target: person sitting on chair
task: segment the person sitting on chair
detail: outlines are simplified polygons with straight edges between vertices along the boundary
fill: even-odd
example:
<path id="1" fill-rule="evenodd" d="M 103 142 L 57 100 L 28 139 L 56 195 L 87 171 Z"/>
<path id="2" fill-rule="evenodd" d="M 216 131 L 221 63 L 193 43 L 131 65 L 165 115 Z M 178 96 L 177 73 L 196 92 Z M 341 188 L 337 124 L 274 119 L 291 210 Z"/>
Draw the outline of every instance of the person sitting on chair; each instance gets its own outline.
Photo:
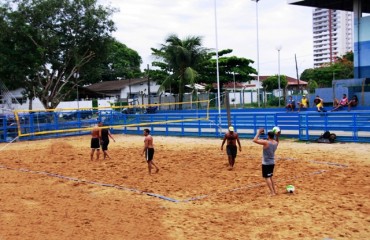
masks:
<path id="1" fill-rule="evenodd" d="M 319 112 L 323 111 L 323 107 L 324 103 L 323 99 L 319 97 L 319 96 L 318 94 L 314 100 L 314 102 L 317 108 L 318 113 Z"/>
<path id="2" fill-rule="evenodd" d="M 294 112 L 295 106 L 295 100 L 291 97 L 293 96 L 289 96 L 289 98 L 288 102 L 286 106 L 287 111 L 292 110 L 290 111 Z"/>
<path id="3" fill-rule="evenodd" d="M 350 101 L 348 103 L 348 111 L 352 110 L 351 109 L 351 107 L 353 107 L 357 106 L 358 102 L 358 99 L 356 95 L 354 95 Z"/>
<path id="4" fill-rule="evenodd" d="M 348 105 L 348 99 L 346 95 L 347 94 L 343 94 L 343 96 L 341 100 L 339 102 L 339 100 L 335 98 L 334 101 L 334 109 L 330 110 L 332 111 L 335 111 L 343 107 Z"/>
<path id="5" fill-rule="evenodd" d="M 146 109 L 145 113 L 155 113 L 157 111 L 158 107 L 159 106 L 150 106 L 147 108 Z"/>
<path id="6" fill-rule="evenodd" d="M 307 109 L 308 107 L 308 98 L 307 100 L 306 95 L 303 95 L 300 103 L 299 101 L 297 104 L 299 107 L 298 112 L 300 112 L 301 108 Z"/>

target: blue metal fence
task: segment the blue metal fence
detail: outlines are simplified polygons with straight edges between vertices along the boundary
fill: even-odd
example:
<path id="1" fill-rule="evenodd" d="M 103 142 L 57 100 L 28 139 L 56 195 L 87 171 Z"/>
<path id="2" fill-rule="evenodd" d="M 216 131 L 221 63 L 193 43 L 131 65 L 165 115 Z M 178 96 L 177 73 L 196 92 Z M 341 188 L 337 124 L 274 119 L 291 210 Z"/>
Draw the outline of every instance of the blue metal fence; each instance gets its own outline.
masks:
<path id="1" fill-rule="evenodd" d="M 98 121 L 103 121 L 105 126 L 113 126 L 112 133 L 141 134 L 144 128 L 149 128 L 154 135 L 175 136 L 214 137 L 222 137 L 228 126 L 228 121 L 226 112 L 222 111 L 220 116 L 216 110 L 210 112 L 209 116 L 209 120 L 198 120 L 188 121 L 186 120 L 206 117 L 206 111 L 178 111 L 158 112 L 154 114 L 124 114 L 113 111 L 106 110 L 95 114 L 93 118 L 80 118 L 68 120 L 56 117 L 52 121 L 36 124 L 31 118 L 28 124 L 23 124 L 22 127 L 29 133 L 40 131 L 59 130 L 74 128 L 82 128 L 81 131 L 76 132 L 41 135 L 32 135 L 21 138 L 26 140 L 31 139 L 69 136 L 76 135 L 89 134 L 90 131 L 83 130 L 84 127 L 91 127 L 97 124 Z M 321 113 L 310 109 L 299 113 L 295 112 L 287 112 L 283 109 L 232 109 L 230 122 L 239 134 L 241 138 L 249 138 L 253 137 L 259 128 L 271 129 L 275 126 L 279 126 L 282 130 L 282 136 L 290 138 L 297 138 L 304 141 L 315 140 L 326 131 L 329 131 L 336 134 L 339 141 L 356 142 L 370 142 L 370 109 L 363 108 L 352 111 L 326 112 Z M 0 142 L 10 141 L 17 136 L 17 126 L 12 119 L 9 123 L 6 118 L 2 118 L 0 129 Z M 121 125 L 130 125 L 130 126 L 118 128 L 114 127 Z"/>

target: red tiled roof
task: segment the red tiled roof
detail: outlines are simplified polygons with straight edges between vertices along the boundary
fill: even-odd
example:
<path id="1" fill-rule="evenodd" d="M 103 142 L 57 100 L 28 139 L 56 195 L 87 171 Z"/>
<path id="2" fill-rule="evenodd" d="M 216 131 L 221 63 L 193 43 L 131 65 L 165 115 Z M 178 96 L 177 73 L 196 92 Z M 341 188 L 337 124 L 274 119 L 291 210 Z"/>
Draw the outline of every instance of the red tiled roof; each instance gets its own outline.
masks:
<path id="1" fill-rule="evenodd" d="M 299 85 L 305 85 L 309 84 L 305 81 L 300 80 L 287 76 L 286 75 L 287 82 L 288 80 L 288 85 L 298 85 L 298 81 L 299 81 Z M 262 82 L 268 78 L 269 77 L 271 76 L 259 76 L 260 81 Z M 253 76 L 255 80 L 257 80 L 257 76 Z"/>
<path id="2" fill-rule="evenodd" d="M 234 88 L 234 82 L 229 82 L 225 84 L 223 84 L 224 89 L 225 88 Z M 235 82 L 235 88 L 243 88 L 244 86 L 244 84 L 239 82 Z"/>
<path id="3" fill-rule="evenodd" d="M 235 84 L 235 88 L 239 89 L 242 88 L 252 87 L 256 87 L 256 85 L 254 84 L 247 84 L 236 82 Z M 230 83 L 223 84 L 222 87 L 225 88 L 234 88 L 234 83 L 228 82 Z M 217 83 L 213 83 L 212 86 L 213 88 L 217 88 Z"/>

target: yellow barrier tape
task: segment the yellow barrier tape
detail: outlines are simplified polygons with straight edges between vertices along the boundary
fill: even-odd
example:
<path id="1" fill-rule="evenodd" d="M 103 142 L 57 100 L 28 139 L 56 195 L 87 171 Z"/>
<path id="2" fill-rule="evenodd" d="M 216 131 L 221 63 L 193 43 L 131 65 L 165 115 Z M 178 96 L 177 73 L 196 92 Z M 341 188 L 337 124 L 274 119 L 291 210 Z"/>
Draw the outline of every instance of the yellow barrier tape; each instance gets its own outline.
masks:
<path id="1" fill-rule="evenodd" d="M 156 122 L 131 124 L 119 125 L 113 125 L 100 127 L 103 128 L 110 128 L 114 129 L 128 127 L 135 127 L 146 126 L 163 124 L 172 123 L 186 122 L 203 120 L 207 121 L 209 120 L 208 116 L 205 118 L 197 118 L 187 119 L 175 120 L 171 120 Z M 95 125 L 94 127 L 80 128 L 66 129 L 62 130 L 58 130 L 44 131 L 31 133 L 19 134 L 19 137 L 33 136 L 51 134 L 64 133 L 73 132 L 90 131 L 96 127 Z"/>

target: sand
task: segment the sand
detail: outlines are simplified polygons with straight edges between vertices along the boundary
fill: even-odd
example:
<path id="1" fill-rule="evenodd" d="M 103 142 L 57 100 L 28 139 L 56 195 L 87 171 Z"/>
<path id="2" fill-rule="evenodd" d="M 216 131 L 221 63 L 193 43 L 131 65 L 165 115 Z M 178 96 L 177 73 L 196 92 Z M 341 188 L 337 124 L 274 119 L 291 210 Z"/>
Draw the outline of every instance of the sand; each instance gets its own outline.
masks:
<path id="1" fill-rule="evenodd" d="M 143 136 L 115 135 L 117 142 L 111 142 L 108 149 L 113 159 L 90 161 L 89 136 L 75 137 L 1 144 L 0 173 L 0 239 L 136 239 L 140 240 L 157 239 L 354 239 L 370 239 L 370 169 L 369 144 L 349 143 L 324 144 L 299 142 L 292 140 L 282 140 L 276 154 L 277 161 L 274 176 L 279 194 L 271 197 L 261 174 L 261 146 L 255 144 L 249 139 L 242 139 L 242 152 L 238 152 L 235 168 L 230 172 L 227 168 L 227 155 L 220 148 L 222 139 L 163 137 L 154 135 L 155 151 L 154 160 L 160 168 L 160 173 L 149 175 L 146 163 L 142 154 Z M 287 194 L 284 187 L 292 183 L 296 189 L 294 194 Z"/>

